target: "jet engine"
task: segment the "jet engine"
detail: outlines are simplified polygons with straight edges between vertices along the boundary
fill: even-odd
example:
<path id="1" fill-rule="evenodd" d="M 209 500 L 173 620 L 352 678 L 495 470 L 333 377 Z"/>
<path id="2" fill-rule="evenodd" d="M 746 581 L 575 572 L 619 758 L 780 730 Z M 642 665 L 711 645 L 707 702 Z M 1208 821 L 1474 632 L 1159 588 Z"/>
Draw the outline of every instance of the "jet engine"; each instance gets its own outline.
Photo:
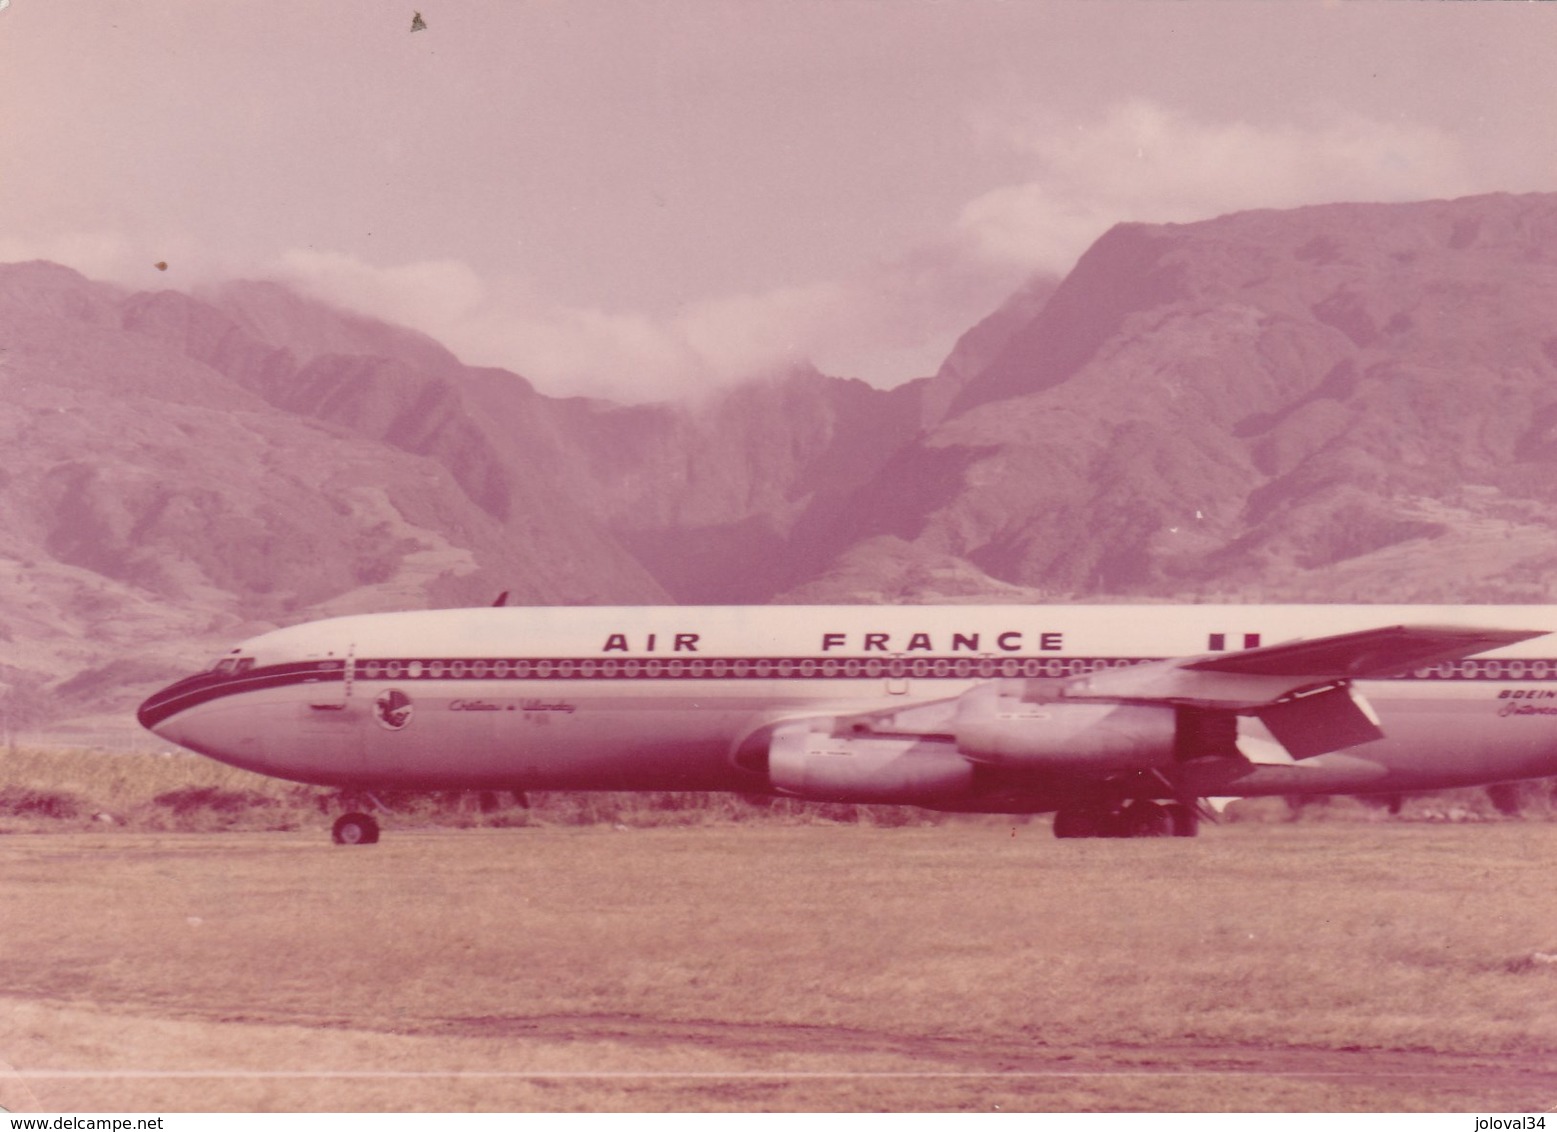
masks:
<path id="1" fill-rule="evenodd" d="M 833 720 L 809 720 L 783 725 L 773 732 L 768 749 L 768 771 L 771 784 L 782 792 L 812 800 L 863 803 L 915 804 L 942 803 L 971 791 L 974 767 L 949 740 L 898 736 L 833 734 Z"/>
<path id="2" fill-rule="evenodd" d="M 995 681 L 968 691 L 957 704 L 953 725 L 956 748 L 973 761 L 1004 767 L 1091 774 L 1150 769 L 1170 764 L 1175 756 L 1176 710 L 1170 705 L 1103 702 L 1068 702 L 1029 696 L 1026 680 Z"/>

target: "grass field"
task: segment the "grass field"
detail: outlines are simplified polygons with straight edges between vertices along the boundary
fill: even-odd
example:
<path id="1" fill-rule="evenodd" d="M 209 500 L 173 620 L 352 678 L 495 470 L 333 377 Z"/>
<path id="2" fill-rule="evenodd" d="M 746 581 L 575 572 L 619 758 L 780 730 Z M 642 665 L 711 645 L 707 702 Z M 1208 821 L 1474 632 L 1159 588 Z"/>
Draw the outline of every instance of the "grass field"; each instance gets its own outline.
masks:
<path id="1" fill-rule="evenodd" d="M 389 829 L 380 846 L 340 849 L 309 832 L 189 834 L 104 831 L 0 837 L 0 1064 L 0 1106 L 66 1109 L 1306 1109 L 1535 1111 L 1557 1104 L 1557 963 L 1557 902 L 1551 894 L 1557 823 L 1463 825 L 1318 823 L 1219 826 L 1197 840 L 1054 842 L 1045 826 L 982 822 L 933 827 L 764 823 L 621 829 L 608 825 L 432 832 Z"/>

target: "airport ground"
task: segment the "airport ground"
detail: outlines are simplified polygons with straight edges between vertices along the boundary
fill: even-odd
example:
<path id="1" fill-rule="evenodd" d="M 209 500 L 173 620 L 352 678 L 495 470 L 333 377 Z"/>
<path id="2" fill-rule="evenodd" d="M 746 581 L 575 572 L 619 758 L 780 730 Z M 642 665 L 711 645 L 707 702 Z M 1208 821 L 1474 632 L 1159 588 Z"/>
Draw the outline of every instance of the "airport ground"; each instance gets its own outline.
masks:
<path id="1" fill-rule="evenodd" d="M 1557 1105 L 1556 823 L 1307 822 L 1216 826 L 1196 840 L 1060 842 L 1043 823 L 953 822 L 936 826 L 758 822 L 632 828 L 616 824 L 460 830 L 388 829 L 379 846 L 333 847 L 322 820 L 299 831 L 176 833 L 107 828 L 0 836 L 0 1106 L 53 1110 L 1412 1110 L 1537 1111 Z"/>

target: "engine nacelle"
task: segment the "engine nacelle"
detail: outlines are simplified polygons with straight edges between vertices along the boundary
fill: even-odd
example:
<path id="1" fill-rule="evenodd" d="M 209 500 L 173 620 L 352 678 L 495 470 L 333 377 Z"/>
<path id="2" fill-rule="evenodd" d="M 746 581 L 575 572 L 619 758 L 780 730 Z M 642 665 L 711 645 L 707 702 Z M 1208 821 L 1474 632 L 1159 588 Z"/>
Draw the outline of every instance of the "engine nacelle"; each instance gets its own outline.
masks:
<path id="1" fill-rule="evenodd" d="M 996 681 L 970 690 L 959 700 L 953 725 L 957 748 L 971 760 L 1004 767 L 1088 773 L 1152 769 L 1170 764 L 1175 756 L 1176 712 L 1172 706 L 1086 702 L 1035 702 L 1023 698 L 1026 681 Z"/>
<path id="2" fill-rule="evenodd" d="M 781 726 L 773 733 L 768 750 L 768 768 L 771 785 L 784 793 L 819 801 L 902 804 L 945 803 L 970 792 L 974 767 L 950 742 L 866 735 L 833 735 L 827 721 L 805 721 Z"/>

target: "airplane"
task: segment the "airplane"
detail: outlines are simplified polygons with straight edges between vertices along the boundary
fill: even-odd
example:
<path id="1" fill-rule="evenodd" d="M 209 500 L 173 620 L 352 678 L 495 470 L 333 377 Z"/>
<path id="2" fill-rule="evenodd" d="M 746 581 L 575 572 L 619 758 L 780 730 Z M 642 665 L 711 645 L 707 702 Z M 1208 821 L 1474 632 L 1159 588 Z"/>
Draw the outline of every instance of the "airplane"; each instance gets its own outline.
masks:
<path id="1" fill-rule="evenodd" d="M 156 692 L 139 707 L 139 722 L 165 740 L 231 765 L 364 798 L 389 790 L 504 790 L 719 791 L 837 802 L 903 804 L 955 812 L 1053 814 L 1056 837 L 1195 836 L 1205 799 L 1339 793 L 1385 795 L 1557 775 L 1557 650 L 1537 624 L 1557 624 L 1557 608 L 1530 606 L 1162 605 L 968 606 L 493 607 L 352 615 L 276 629 L 240 643 L 210 667 Z M 351 811 L 333 824 L 336 843 L 373 844 L 381 831 L 371 813 Z"/>

